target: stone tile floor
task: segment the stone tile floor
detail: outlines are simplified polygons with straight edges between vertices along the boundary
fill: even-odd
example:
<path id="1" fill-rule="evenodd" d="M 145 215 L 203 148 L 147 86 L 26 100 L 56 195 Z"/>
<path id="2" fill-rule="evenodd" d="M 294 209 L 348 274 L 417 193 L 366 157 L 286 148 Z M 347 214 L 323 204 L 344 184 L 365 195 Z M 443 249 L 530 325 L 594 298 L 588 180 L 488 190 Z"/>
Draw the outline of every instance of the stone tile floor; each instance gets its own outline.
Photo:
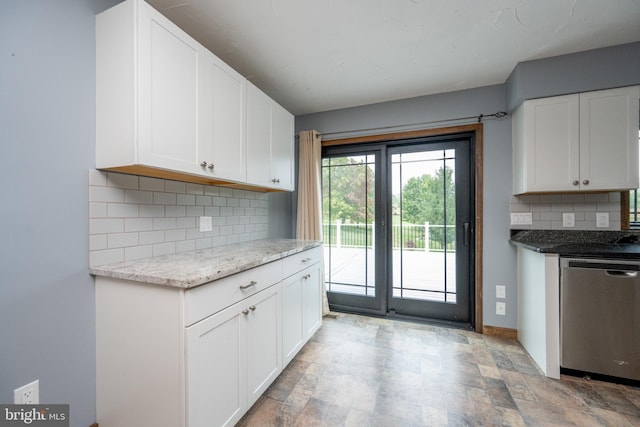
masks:
<path id="1" fill-rule="evenodd" d="M 378 426 L 383 427 L 448 426 L 640 426 L 640 388 L 564 376 L 559 380 L 545 378 L 518 342 L 451 328 L 351 315 L 341 314 L 336 319 L 326 318 L 321 328 L 239 423 L 241 427 L 262 426 Z"/>

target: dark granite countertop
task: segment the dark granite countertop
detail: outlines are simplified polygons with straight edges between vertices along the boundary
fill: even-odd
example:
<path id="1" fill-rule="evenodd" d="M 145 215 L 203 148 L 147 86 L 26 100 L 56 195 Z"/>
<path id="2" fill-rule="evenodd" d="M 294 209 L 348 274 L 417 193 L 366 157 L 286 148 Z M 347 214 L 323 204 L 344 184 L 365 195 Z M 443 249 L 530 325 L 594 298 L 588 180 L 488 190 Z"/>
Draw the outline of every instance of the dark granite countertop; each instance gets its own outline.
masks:
<path id="1" fill-rule="evenodd" d="M 636 259 L 640 259 L 640 234 L 632 231 L 576 231 L 554 230 L 512 230 L 511 243 L 537 252 L 557 254 L 561 256 Z"/>

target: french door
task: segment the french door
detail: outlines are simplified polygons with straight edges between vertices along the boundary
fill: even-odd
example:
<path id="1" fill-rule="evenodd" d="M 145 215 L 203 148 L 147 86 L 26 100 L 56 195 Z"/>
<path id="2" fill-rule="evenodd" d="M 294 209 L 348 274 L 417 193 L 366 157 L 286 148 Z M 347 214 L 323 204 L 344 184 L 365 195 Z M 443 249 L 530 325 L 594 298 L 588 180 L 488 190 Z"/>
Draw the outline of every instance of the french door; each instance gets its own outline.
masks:
<path id="1" fill-rule="evenodd" d="M 323 196 L 323 228 L 325 248 L 325 279 L 330 306 L 333 310 L 442 320 L 471 324 L 473 302 L 473 271 L 474 161 L 474 139 L 472 134 L 444 136 L 353 146 L 324 147 L 322 168 Z"/>

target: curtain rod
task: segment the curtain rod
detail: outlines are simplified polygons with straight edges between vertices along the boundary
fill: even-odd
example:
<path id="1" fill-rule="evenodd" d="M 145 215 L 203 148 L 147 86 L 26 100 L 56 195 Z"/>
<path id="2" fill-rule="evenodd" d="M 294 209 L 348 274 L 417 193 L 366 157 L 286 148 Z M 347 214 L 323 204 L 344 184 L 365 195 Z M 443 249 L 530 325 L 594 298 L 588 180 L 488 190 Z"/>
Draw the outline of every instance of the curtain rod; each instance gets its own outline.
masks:
<path id="1" fill-rule="evenodd" d="M 508 115 L 508 113 L 504 111 L 499 111 L 492 114 L 481 114 L 478 116 L 471 116 L 458 118 L 430 121 L 410 124 L 396 125 L 392 125 L 380 127 L 351 130 L 317 133 L 321 136 L 344 134 L 362 132 L 386 130 L 397 128 L 412 127 L 426 125 L 430 124 L 451 122 L 464 120 L 477 119 L 477 123 L 481 123 L 484 118 L 492 117 L 497 118 L 502 118 Z M 296 139 L 300 137 L 297 134 Z"/>

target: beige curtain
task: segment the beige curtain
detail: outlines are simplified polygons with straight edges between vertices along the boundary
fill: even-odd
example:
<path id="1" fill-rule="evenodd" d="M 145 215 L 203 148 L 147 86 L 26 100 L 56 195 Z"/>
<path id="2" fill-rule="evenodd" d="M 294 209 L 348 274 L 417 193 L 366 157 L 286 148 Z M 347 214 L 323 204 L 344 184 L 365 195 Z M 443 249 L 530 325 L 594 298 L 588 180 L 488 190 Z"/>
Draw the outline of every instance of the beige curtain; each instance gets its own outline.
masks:
<path id="1" fill-rule="evenodd" d="M 296 238 L 306 240 L 322 240 L 322 219 L 321 196 L 321 138 L 316 130 L 300 131 L 299 138 L 299 159 L 297 215 Z M 321 276 L 323 284 L 323 315 L 329 314 L 329 309 L 324 282 L 324 275 L 321 269 Z"/>

